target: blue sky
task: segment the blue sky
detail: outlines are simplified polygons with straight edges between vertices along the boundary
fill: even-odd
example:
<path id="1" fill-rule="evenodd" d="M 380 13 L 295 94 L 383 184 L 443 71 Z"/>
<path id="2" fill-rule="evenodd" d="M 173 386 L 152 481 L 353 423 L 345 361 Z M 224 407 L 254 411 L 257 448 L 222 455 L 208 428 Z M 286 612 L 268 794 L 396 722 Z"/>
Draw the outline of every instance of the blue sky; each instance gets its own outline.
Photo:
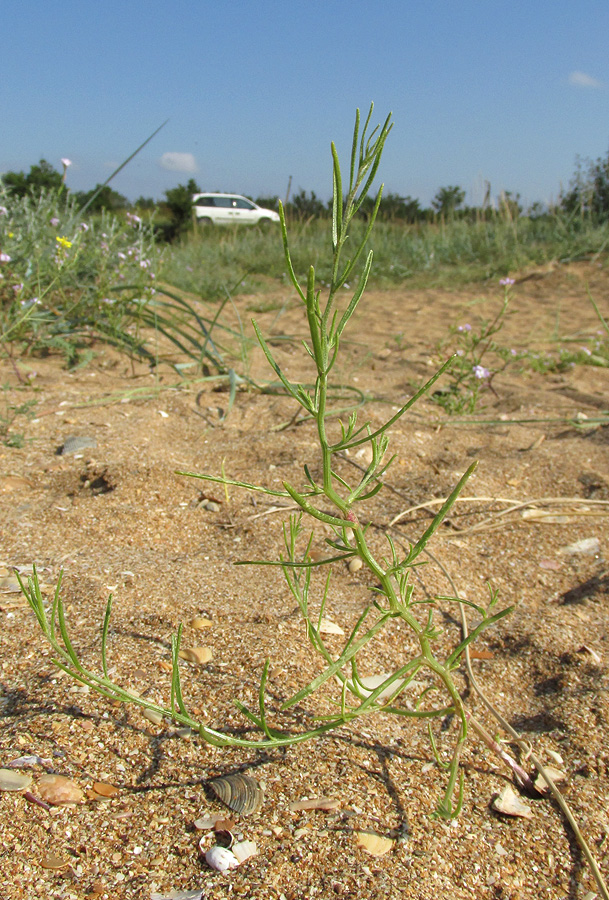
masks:
<path id="1" fill-rule="evenodd" d="M 377 121 L 393 110 L 395 126 L 387 145 L 381 171 L 387 190 L 416 197 L 426 206 L 440 186 L 457 184 L 467 190 L 468 202 L 481 203 L 487 178 L 495 196 L 503 189 L 520 192 L 525 201 L 554 199 L 573 174 L 576 157 L 605 157 L 609 144 L 609 3 L 605 0 L 342 0 L 106 0 L 94 3 L 87 0 L 3 0 L 0 66 L 0 170 L 26 170 L 43 156 L 60 170 L 62 156 L 72 160 L 67 183 L 74 190 L 86 190 L 102 180 L 167 118 L 168 124 L 112 184 L 132 200 L 140 195 L 160 197 L 164 190 L 194 177 L 204 189 L 284 196 L 290 174 L 293 189 L 313 190 L 326 200 L 331 190 L 329 145 L 332 138 L 347 158 L 355 108 L 375 103 Z"/>

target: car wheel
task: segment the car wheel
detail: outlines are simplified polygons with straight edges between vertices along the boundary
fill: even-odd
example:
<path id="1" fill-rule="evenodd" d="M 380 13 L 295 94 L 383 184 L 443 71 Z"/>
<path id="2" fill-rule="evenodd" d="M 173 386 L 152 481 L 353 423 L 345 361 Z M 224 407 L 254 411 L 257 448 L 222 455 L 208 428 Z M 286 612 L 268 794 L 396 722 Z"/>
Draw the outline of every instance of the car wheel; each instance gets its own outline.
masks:
<path id="1" fill-rule="evenodd" d="M 269 228 L 271 224 L 271 220 L 268 218 L 261 218 L 258 223 L 258 227 L 263 231 L 267 231 Z"/>
<path id="2" fill-rule="evenodd" d="M 199 225 L 204 227 L 208 227 L 213 225 L 213 222 L 211 218 L 207 217 L 199 217 L 198 220 Z"/>

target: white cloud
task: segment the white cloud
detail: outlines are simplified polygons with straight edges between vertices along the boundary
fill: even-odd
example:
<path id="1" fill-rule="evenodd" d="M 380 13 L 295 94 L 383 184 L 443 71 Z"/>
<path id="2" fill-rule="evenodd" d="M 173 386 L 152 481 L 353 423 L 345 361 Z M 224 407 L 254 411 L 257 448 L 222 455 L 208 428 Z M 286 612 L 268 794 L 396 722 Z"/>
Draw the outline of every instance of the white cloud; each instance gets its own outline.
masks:
<path id="1" fill-rule="evenodd" d="M 599 89 L 603 87 L 603 83 L 595 78 L 581 71 L 572 71 L 568 77 L 568 83 L 576 87 L 592 89 Z"/>
<path id="2" fill-rule="evenodd" d="M 162 155 L 159 161 L 161 167 L 169 171 L 189 174 L 193 174 L 198 171 L 198 167 L 194 155 L 190 153 L 176 152 L 167 152 Z"/>

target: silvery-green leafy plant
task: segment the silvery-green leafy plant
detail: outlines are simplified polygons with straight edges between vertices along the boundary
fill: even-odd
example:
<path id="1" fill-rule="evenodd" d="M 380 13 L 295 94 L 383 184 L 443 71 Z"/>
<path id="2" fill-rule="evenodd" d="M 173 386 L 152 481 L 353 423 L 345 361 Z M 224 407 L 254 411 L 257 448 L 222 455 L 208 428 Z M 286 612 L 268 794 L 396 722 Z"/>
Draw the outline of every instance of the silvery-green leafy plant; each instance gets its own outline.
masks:
<path id="1" fill-rule="evenodd" d="M 382 126 L 369 130 L 373 106 L 362 128 L 357 111 L 351 153 L 348 184 L 344 186 L 338 153 L 332 144 L 333 190 L 331 235 L 332 278 L 322 297 L 312 265 L 303 284 L 292 266 L 285 217 L 280 209 L 284 250 L 289 275 L 306 312 L 310 338 L 304 345 L 314 371 L 314 387 L 292 382 L 280 368 L 257 324 L 253 325 L 266 358 L 288 394 L 316 424 L 320 477 L 314 477 L 309 463 L 304 465 L 303 484 L 297 487 L 285 481 L 280 490 L 209 474 L 179 473 L 294 501 L 299 511 L 284 526 L 285 551 L 278 561 L 263 561 L 258 564 L 280 566 L 303 619 L 308 640 L 323 664 L 317 677 L 283 702 L 282 711 L 307 702 L 323 685 L 326 691 L 337 684 L 333 713 L 319 716 L 315 727 L 298 733 L 282 731 L 270 724 L 266 696 L 269 662 L 264 666 L 259 691 L 259 707 L 256 712 L 236 703 L 248 721 L 263 733 L 260 739 L 244 739 L 199 723 L 189 714 L 181 690 L 179 663 L 181 627 L 172 640 L 171 704 L 165 708 L 123 689 L 109 678 L 107 647 L 112 597 L 107 604 L 101 635 L 102 674 L 95 674 L 81 664 L 69 636 L 58 583 L 50 613 L 45 608 L 35 573 L 22 589 L 56 655 L 55 662 L 62 670 L 106 696 L 153 710 L 197 731 L 201 738 L 217 746 L 272 748 L 305 741 L 374 713 L 426 721 L 435 758 L 448 772 L 446 789 L 436 811 L 446 819 L 460 811 L 463 781 L 459 760 L 470 720 L 453 677 L 470 642 L 510 610 L 495 611 L 497 596 L 492 592 L 486 608 L 467 601 L 477 614 L 478 624 L 447 654 L 434 649 L 441 631 L 434 620 L 435 600 L 417 599 L 410 574 L 476 466 L 471 465 L 422 535 L 402 553 L 388 535 L 384 557 L 372 550 L 364 514 L 365 504 L 383 488 L 383 478 L 394 459 L 388 456 L 388 430 L 428 391 L 450 364 L 450 360 L 379 428 L 359 422 L 355 412 L 344 422 L 331 408 L 330 379 L 340 351 L 342 336 L 364 292 L 374 257 L 366 248 L 383 192 L 380 187 L 365 232 L 355 247 L 349 247 L 349 226 L 375 181 L 383 150 L 392 126 L 389 115 Z M 320 622 L 331 606 L 331 567 L 359 558 L 372 574 L 377 585 L 373 600 L 358 619 L 337 656 L 325 643 Z M 370 690 L 358 670 L 358 655 L 395 619 L 405 623 L 414 639 L 415 652 L 396 663 L 395 670 Z M 364 444 L 371 448 L 371 462 L 358 481 L 350 483 L 338 472 L 340 456 Z M 441 761 L 431 726 L 433 721 L 449 716 L 453 718 L 455 735 L 448 765 Z M 310 557 L 312 534 L 305 531 L 306 520 L 323 523 L 329 530 L 327 558 L 315 562 Z M 348 300 L 343 301 L 347 284 L 359 270 L 356 289 Z M 313 601 L 313 585 L 317 575 L 321 583 L 322 603 Z M 438 600 L 467 603 L 457 597 Z"/>

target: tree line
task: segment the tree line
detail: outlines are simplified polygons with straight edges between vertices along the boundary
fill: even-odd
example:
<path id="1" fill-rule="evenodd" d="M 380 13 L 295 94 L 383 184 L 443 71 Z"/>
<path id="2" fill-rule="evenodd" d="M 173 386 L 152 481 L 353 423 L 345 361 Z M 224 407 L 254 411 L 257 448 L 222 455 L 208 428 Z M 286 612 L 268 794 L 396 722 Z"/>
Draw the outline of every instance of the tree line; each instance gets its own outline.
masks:
<path id="1" fill-rule="evenodd" d="M 534 219 L 550 215 L 558 211 L 574 217 L 591 218 L 600 223 L 609 221 L 609 150 L 607 155 L 594 160 L 576 160 L 576 169 L 568 189 L 561 193 L 554 208 L 549 209 L 539 202 L 524 210 L 519 193 L 501 191 L 496 203 L 492 203 L 489 182 L 482 206 L 472 207 L 465 204 L 465 190 L 459 186 L 451 185 L 439 188 L 428 208 L 422 207 L 418 199 L 390 192 L 383 195 L 377 217 L 382 221 L 409 224 L 462 220 L 469 221 L 490 220 L 499 213 L 512 220 L 524 214 Z M 130 210 L 154 212 L 153 224 L 160 239 L 173 242 L 193 226 L 193 195 L 202 191 L 194 179 L 165 191 L 162 200 L 140 196 L 134 203 L 108 185 L 96 185 L 91 191 L 69 191 L 64 183 L 65 176 L 42 158 L 38 164 L 31 166 L 29 172 L 7 172 L 0 176 L 1 186 L 8 197 L 38 196 L 43 190 L 63 193 L 80 207 L 86 207 L 91 215 L 105 210 L 118 213 Z M 314 192 L 301 189 L 284 203 L 288 218 L 301 222 L 330 216 L 331 202 L 324 202 Z M 277 209 L 279 200 L 278 196 L 262 196 L 252 199 L 262 207 Z M 366 219 L 373 213 L 374 198 L 366 198 L 359 212 Z"/>

